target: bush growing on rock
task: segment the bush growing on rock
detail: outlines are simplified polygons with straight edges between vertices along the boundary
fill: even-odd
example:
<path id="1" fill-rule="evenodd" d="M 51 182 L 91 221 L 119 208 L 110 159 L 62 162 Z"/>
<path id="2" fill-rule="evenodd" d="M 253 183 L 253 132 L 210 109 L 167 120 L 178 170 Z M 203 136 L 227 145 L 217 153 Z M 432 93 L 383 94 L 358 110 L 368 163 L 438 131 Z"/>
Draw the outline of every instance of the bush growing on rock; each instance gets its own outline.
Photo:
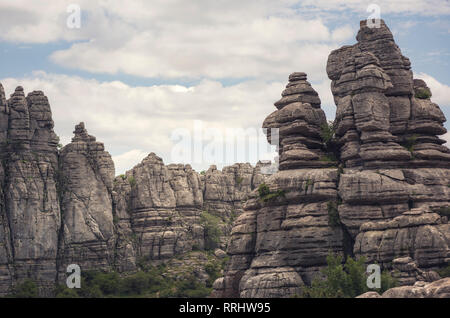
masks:
<path id="1" fill-rule="evenodd" d="M 362 257 L 356 260 L 348 256 L 345 264 L 341 255 L 334 255 L 330 253 L 327 257 L 327 267 L 321 271 L 323 278 L 315 278 L 310 287 L 304 287 L 301 297 L 308 298 L 352 298 L 362 294 L 369 290 L 366 284 L 367 279 L 366 270 L 366 259 Z M 381 293 L 390 288 L 395 287 L 396 282 L 386 270 L 381 275 L 381 288 L 377 292 Z"/>
<path id="2" fill-rule="evenodd" d="M 205 250 L 213 250 L 219 246 L 220 240 L 221 235 L 222 237 L 222 232 L 219 226 L 220 222 L 221 222 L 220 218 L 211 214 L 205 211 L 201 215 L 201 224 L 203 225 L 204 229 L 205 246 Z"/>

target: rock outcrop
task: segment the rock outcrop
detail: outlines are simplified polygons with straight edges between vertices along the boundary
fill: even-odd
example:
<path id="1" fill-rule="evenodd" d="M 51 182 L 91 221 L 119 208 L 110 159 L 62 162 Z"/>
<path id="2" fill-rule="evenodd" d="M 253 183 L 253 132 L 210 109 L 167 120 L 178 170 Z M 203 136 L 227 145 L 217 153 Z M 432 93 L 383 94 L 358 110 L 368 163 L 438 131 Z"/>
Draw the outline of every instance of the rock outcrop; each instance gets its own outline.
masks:
<path id="1" fill-rule="evenodd" d="M 224 277 L 215 282 L 213 295 L 217 297 L 288 297 L 299 293 L 303 284 L 309 284 L 324 264 L 327 252 L 342 253 L 356 257 L 365 256 L 368 263 L 376 262 L 391 272 L 403 284 L 412 284 L 419 280 L 433 281 L 439 277 L 433 270 L 447 266 L 450 260 L 448 215 L 450 210 L 450 151 L 438 136 L 446 132 L 443 125 L 445 118 L 439 107 L 430 100 L 431 92 L 424 81 L 413 79 L 409 59 L 403 56 L 386 24 L 382 20 L 379 28 L 370 28 L 362 20 L 355 45 L 343 47 L 330 53 L 326 70 L 332 82 L 331 88 L 337 108 L 336 117 L 332 127 L 328 126 L 317 95 L 306 80 L 306 74 L 297 72 L 290 75 L 288 84 L 276 106 L 278 110 L 268 116 L 264 122 L 263 128 L 279 128 L 279 155 L 280 171 L 266 180 L 267 188 L 260 192 L 254 191 L 245 205 L 245 211 L 235 223 L 227 252 L 232 258 Z M 272 141 L 268 132 L 268 142 Z"/>
<path id="2" fill-rule="evenodd" d="M 27 97 L 19 86 L 8 101 L 5 97 L 3 88 L 0 84 L 0 296 L 10 292 L 12 287 L 27 278 L 37 282 L 42 296 L 51 295 L 56 283 L 65 281 L 67 265 L 78 264 L 82 271 L 95 270 L 127 272 L 136 270 L 141 262 L 166 262 L 177 256 L 205 246 L 205 227 L 200 216 L 206 211 L 219 218 L 222 235 L 219 247 L 226 248 L 233 219 L 240 214 L 245 196 L 265 179 L 260 170 L 261 166 L 253 167 L 249 164 L 235 164 L 220 171 L 212 166 L 204 175 L 196 172 L 188 165 L 164 165 L 163 160 L 152 153 L 124 176 L 114 177 L 114 164 L 104 145 L 88 133 L 83 122 L 76 126 L 71 143 L 58 150 L 58 137 L 54 134 L 50 107 L 47 99 L 42 92 L 31 92 Z"/>
<path id="3" fill-rule="evenodd" d="M 311 283 L 312 279 L 326 263 L 326 257 L 330 250 L 343 253 L 343 233 L 341 228 L 332 222 L 333 213 L 337 214 L 338 193 L 337 188 L 339 174 L 335 161 L 322 159 L 326 154 L 320 131 L 327 124 L 324 113 L 320 106 L 320 99 L 307 81 L 305 73 L 292 73 L 289 78 L 289 82 L 281 100 L 274 105 L 279 109 L 268 116 L 264 122 L 263 128 L 278 128 L 280 141 L 279 156 L 280 171 L 270 176 L 261 187 L 252 192 L 244 208 L 244 212 L 236 221 L 232 230 L 230 244 L 227 251 L 231 258 L 225 277 L 216 280 L 214 296 L 219 297 L 284 297 L 299 294 L 304 283 Z M 268 129 L 268 140 L 271 141 L 272 131 Z"/>
<path id="4" fill-rule="evenodd" d="M 3 88 L 0 89 L 0 100 L 1 156 L 0 179 L 1 184 L 0 215 L 0 290 L 4 290 L 10 286 L 13 280 L 19 280 L 29 278 L 35 280 L 43 287 L 51 285 L 56 276 L 56 261 L 58 250 L 58 241 L 60 226 L 60 209 L 57 191 L 56 177 L 58 169 L 58 152 L 57 147 L 58 139 L 53 130 L 53 124 L 50 107 L 46 96 L 41 91 L 35 91 L 25 96 L 22 86 L 18 87 L 7 102 L 4 96 Z"/>
<path id="5" fill-rule="evenodd" d="M 88 135 L 83 122 L 75 127 L 74 136 L 71 143 L 67 145 L 61 150 L 59 163 L 60 167 L 59 185 L 60 189 L 63 236 L 61 243 L 61 259 L 62 269 L 71 264 L 78 264 L 82 268 L 110 269 L 113 263 L 115 237 L 113 219 L 113 202 L 112 191 L 114 176 L 114 164 L 109 153 L 105 152 L 103 143 L 97 142 L 95 137 Z"/>
<path id="6" fill-rule="evenodd" d="M 449 229 L 447 221 L 440 212 L 450 207 L 450 151 L 437 136 L 447 132 L 443 125 L 445 118 L 439 107 L 430 100 L 431 92 L 423 80 L 413 79 L 409 59 L 403 56 L 386 24 L 382 20 L 379 28 L 369 28 L 363 20 L 357 36 L 358 43 L 352 46 L 345 46 L 331 53 L 328 60 L 327 71 L 332 82 L 331 87 L 337 107 L 335 123 L 335 133 L 340 152 L 339 157 L 345 168 L 340 180 L 339 193 L 342 202 L 339 206 L 340 219 L 355 241 L 354 252 L 356 256 L 366 256 L 369 262 L 376 261 L 391 269 L 392 259 L 409 255 L 424 269 L 441 267 L 449 263 Z"/>
<path id="7" fill-rule="evenodd" d="M 404 286 L 392 288 L 383 293 L 381 296 L 375 292 L 368 292 L 357 297 L 358 298 L 450 298 L 450 278 L 444 278 L 431 283 L 427 283 L 423 281 L 419 281 L 415 282 L 412 286 Z"/>

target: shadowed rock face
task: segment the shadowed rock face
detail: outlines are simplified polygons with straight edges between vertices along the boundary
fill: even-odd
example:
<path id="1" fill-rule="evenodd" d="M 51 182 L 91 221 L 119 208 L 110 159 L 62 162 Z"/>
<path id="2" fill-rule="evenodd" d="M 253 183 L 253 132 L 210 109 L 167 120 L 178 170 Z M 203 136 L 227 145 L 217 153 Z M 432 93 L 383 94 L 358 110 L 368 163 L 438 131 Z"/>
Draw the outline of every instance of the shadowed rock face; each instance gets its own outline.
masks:
<path id="1" fill-rule="evenodd" d="M 266 202 L 254 191 L 245 205 L 245 209 L 234 225 L 228 250 L 231 260 L 224 276 L 215 282 L 213 297 L 287 297 L 300 293 L 303 283 L 309 284 L 312 278 L 326 262 L 327 252 L 346 253 L 356 257 L 365 256 L 369 264 L 375 262 L 397 273 L 401 284 L 413 284 L 418 280 L 434 281 L 440 277 L 432 270 L 447 266 L 450 260 L 450 229 L 447 216 L 450 206 L 450 151 L 437 136 L 447 132 L 443 126 L 445 118 L 437 105 L 430 101 L 431 92 L 423 80 L 413 80 L 409 59 L 402 55 L 384 21 L 378 29 L 370 29 L 362 20 L 355 45 L 343 47 L 330 53 L 326 70 L 332 82 L 331 87 L 337 108 L 334 129 L 335 140 L 327 145 L 322 129 L 326 123 L 317 94 L 306 80 L 306 73 L 292 73 L 281 100 L 275 103 L 278 110 L 269 115 L 263 123 L 263 128 L 279 128 L 280 148 L 280 171 L 266 180 L 271 193 L 284 194 Z M 336 153 L 338 161 L 322 160 L 331 150 Z M 332 226 L 333 215 L 339 218 L 338 226 Z"/>

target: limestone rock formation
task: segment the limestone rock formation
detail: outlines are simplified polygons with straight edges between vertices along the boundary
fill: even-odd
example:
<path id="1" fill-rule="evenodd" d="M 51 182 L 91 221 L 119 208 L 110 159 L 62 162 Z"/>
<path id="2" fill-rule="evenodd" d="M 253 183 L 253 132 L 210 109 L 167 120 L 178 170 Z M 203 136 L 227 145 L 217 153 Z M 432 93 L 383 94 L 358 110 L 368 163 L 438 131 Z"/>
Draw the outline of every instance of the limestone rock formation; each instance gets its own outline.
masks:
<path id="1" fill-rule="evenodd" d="M 42 287 L 50 285 L 56 276 L 56 260 L 58 249 L 58 239 L 60 227 L 60 213 L 57 191 L 56 176 L 58 168 L 58 152 L 57 147 L 58 139 L 53 131 L 53 124 L 50 107 L 46 96 L 41 91 L 35 91 L 25 96 L 22 86 L 18 87 L 7 102 L 2 87 L 0 87 L 0 121 L 1 155 L 0 180 L 1 184 L 0 213 L 0 293 L 9 288 L 13 279 L 18 280 L 30 278 L 40 283 Z"/>
<path id="2" fill-rule="evenodd" d="M 244 212 L 235 222 L 231 235 L 231 240 L 227 251 L 231 258 L 229 266 L 224 277 L 217 280 L 214 285 L 214 297 L 286 297 L 300 293 L 301 286 L 305 283 L 310 283 L 312 279 L 326 263 L 326 257 L 329 251 L 343 252 L 343 231 L 333 224 L 331 214 L 336 213 L 337 199 L 338 170 L 334 162 L 319 159 L 326 154 L 321 137 L 321 126 L 326 125 L 325 115 L 320 108 L 320 99 L 307 81 L 305 73 L 292 73 L 289 78 L 289 82 L 281 100 L 275 104 L 278 110 L 268 116 L 263 124 L 263 128 L 278 128 L 280 141 L 280 171 L 270 176 L 261 187 L 252 192 L 244 208 Z M 269 143 L 273 135 L 269 129 L 268 137 Z"/>
<path id="3" fill-rule="evenodd" d="M 108 269 L 113 263 L 115 233 L 113 223 L 113 202 L 112 191 L 114 175 L 114 164 L 109 153 L 105 152 L 103 143 L 97 142 L 95 137 L 88 135 L 83 122 L 75 127 L 74 136 L 71 143 L 67 145 L 61 150 L 60 159 L 60 174 L 59 185 L 61 194 L 61 208 L 63 233 L 61 262 L 65 265 L 72 264 L 78 264 L 83 269 L 87 268 Z"/>
<path id="4" fill-rule="evenodd" d="M 443 125 L 445 118 L 439 107 L 430 100 L 431 92 L 424 81 L 413 78 L 409 59 L 403 56 L 386 24 L 382 20 L 380 28 L 371 28 L 362 20 L 355 45 L 343 47 L 330 53 L 326 70 L 332 82 L 331 88 L 337 108 L 331 134 L 326 131 L 326 119 L 320 108 L 320 100 L 307 81 L 305 73 L 292 73 L 280 101 L 275 103 L 278 110 L 268 116 L 263 124 L 263 128 L 279 128 L 280 171 L 266 180 L 267 188 L 260 192 L 254 191 L 245 205 L 245 210 L 235 223 L 227 252 L 232 259 L 224 276 L 215 282 L 213 297 L 287 297 L 298 293 L 304 283 L 308 285 L 324 264 L 327 252 L 344 253 L 356 257 L 365 256 L 368 263 L 376 262 L 396 276 L 402 284 L 413 284 L 418 280 L 432 281 L 438 278 L 434 270 L 447 266 L 450 260 L 448 215 L 450 210 L 450 151 L 438 136 L 446 132 Z M 273 132 L 268 131 L 268 141 L 272 143 Z"/>
<path id="5" fill-rule="evenodd" d="M 423 281 L 417 281 L 414 285 L 410 286 L 404 286 L 392 288 L 383 293 L 381 296 L 375 292 L 369 292 L 361 295 L 356 298 L 450 298 L 450 278 L 444 278 L 431 283 L 427 283 Z"/>
<path id="6" fill-rule="evenodd" d="M 369 262 L 376 260 L 392 270 L 392 260 L 397 257 L 412 256 L 420 268 L 431 269 L 443 266 L 449 262 L 449 230 L 446 219 L 440 216 L 450 205 L 450 171 L 449 150 L 437 136 L 447 132 L 443 125 L 445 118 L 439 107 L 430 100 L 431 92 L 423 80 L 413 79 L 409 59 L 403 56 L 386 24 L 382 20 L 380 28 L 371 28 L 362 20 L 355 45 L 343 47 L 331 53 L 328 60 L 327 71 L 332 82 L 331 87 L 337 107 L 335 123 L 335 133 L 340 149 L 340 160 L 346 166 L 340 179 L 339 192 L 342 203 L 339 207 L 340 219 L 354 241 L 354 252 L 356 256 L 366 256 Z"/>

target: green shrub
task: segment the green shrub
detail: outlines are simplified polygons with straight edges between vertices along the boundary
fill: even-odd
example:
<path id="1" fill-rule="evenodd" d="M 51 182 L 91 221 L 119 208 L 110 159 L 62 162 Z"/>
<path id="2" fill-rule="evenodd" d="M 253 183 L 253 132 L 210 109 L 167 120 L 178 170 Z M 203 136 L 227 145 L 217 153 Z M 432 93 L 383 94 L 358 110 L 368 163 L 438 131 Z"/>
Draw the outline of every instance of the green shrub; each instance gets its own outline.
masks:
<path id="1" fill-rule="evenodd" d="M 366 259 L 363 257 L 357 260 L 349 257 L 343 265 L 343 256 L 330 254 L 327 257 L 327 267 L 322 270 L 323 279 L 317 278 L 313 279 L 311 286 L 307 287 L 303 287 L 301 297 L 310 298 L 342 298 L 355 297 L 368 291 L 369 290 L 366 284 L 367 280 L 366 267 L 365 263 Z M 381 288 L 377 292 L 382 293 L 388 289 L 396 286 L 397 283 L 386 270 L 381 275 Z"/>
<path id="2" fill-rule="evenodd" d="M 446 216 L 450 218 L 450 206 L 446 206 L 444 207 L 440 207 L 437 211 L 438 214 L 442 216 Z"/>
<path id="3" fill-rule="evenodd" d="M 439 270 L 438 272 L 441 277 L 444 278 L 446 277 L 450 277 L 450 265 L 448 265 L 448 266 L 444 268 Z"/>
<path id="4" fill-rule="evenodd" d="M 263 183 L 259 185 L 258 190 L 260 201 L 264 202 L 268 202 L 277 198 L 280 197 L 284 198 L 285 196 L 285 191 L 283 190 L 278 190 L 274 192 L 270 191 L 269 187 L 264 183 Z"/>
<path id="5" fill-rule="evenodd" d="M 25 279 L 25 280 L 15 286 L 9 296 L 15 298 L 35 298 L 39 297 L 39 293 L 38 288 L 36 284 L 33 280 L 29 279 Z"/>
<path id="6" fill-rule="evenodd" d="M 432 96 L 430 91 L 426 88 L 423 87 L 419 88 L 418 87 L 416 94 L 415 92 L 415 97 L 421 99 L 428 99 Z"/>
<path id="7" fill-rule="evenodd" d="M 321 136 L 324 143 L 326 145 L 330 143 L 334 137 L 335 133 L 335 127 L 334 122 L 330 121 L 326 122 L 328 123 L 322 125 L 321 128 Z"/>
<path id="8" fill-rule="evenodd" d="M 408 151 L 412 153 L 414 150 L 414 146 L 416 145 L 418 136 L 415 134 L 413 135 L 408 137 L 405 141 L 404 146 Z"/>
<path id="9" fill-rule="evenodd" d="M 137 186 L 136 185 L 136 181 L 134 177 L 132 176 L 131 175 L 128 179 L 129 182 L 131 187 Z"/>
<path id="10" fill-rule="evenodd" d="M 341 225 L 340 216 L 339 218 L 338 208 L 339 202 L 337 201 L 330 201 L 327 203 L 328 217 L 328 223 L 332 228 L 337 227 Z"/>
<path id="11" fill-rule="evenodd" d="M 201 224 L 203 225 L 204 231 L 205 250 L 213 250 L 219 246 L 220 240 L 221 235 L 222 237 L 222 232 L 219 226 L 221 221 L 218 217 L 211 214 L 205 211 L 201 215 Z"/>

